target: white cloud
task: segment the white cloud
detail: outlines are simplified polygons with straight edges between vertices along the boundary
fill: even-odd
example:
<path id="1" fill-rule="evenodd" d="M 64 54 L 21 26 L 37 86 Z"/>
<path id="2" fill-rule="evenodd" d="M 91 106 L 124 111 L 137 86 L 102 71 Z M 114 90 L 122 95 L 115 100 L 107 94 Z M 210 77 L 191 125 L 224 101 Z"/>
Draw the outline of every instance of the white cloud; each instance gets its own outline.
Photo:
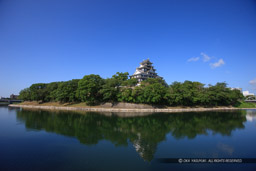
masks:
<path id="1" fill-rule="evenodd" d="M 193 57 L 187 60 L 187 62 L 195 62 L 201 59 L 202 59 L 203 62 L 210 62 L 208 61 L 212 60 L 212 63 L 209 64 L 212 69 L 219 67 L 225 64 L 224 60 L 222 58 L 218 60 L 217 60 L 218 58 L 212 56 L 212 57 L 209 56 L 203 52 L 202 52 L 199 54 L 203 57 Z M 229 71 L 226 73 L 230 73 Z M 256 80 L 254 81 L 256 82 Z M 256 83 L 254 84 L 256 85 Z"/>
<path id="2" fill-rule="evenodd" d="M 201 53 L 202 57 L 203 55 L 203 61 L 205 62 L 207 62 L 212 58 L 210 57 L 206 54 L 202 52 Z"/>
<path id="3" fill-rule="evenodd" d="M 221 66 L 225 64 L 225 63 L 223 59 L 219 59 L 219 61 L 215 63 L 212 63 L 210 64 L 211 68 L 216 68 Z"/>
<path id="4" fill-rule="evenodd" d="M 194 62 L 199 60 L 201 58 L 199 57 L 193 57 L 189 59 L 188 58 L 187 62 Z"/>
<path id="5" fill-rule="evenodd" d="M 256 78 L 250 81 L 249 82 L 251 85 L 256 86 Z"/>

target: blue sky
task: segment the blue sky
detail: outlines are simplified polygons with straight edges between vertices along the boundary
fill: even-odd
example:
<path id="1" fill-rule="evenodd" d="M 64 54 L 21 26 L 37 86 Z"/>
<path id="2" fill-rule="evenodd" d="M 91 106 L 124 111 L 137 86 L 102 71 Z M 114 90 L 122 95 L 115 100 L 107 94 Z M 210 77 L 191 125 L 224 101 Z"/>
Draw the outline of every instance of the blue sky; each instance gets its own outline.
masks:
<path id="1" fill-rule="evenodd" d="M 118 0 L 114 1 L 82 0 L 0 0 L 0 96 L 8 96 L 13 93 L 15 94 L 34 83 L 46 83 L 56 81 L 64 81 L 82 77 L 88 74 L 98 74 L 104 78 L 110 77 L 117 72 L 128 72 L 132 74 L 141 61 L 148 58 L 153 62 L 158 74 L 163 77 L 170 84 L 175 81 L 182 82 L 186 80 L 199 81 L 207 85 L 225 81 L 231 87 L 240 87 L 246 90 L 256 93 L 256 0 L 158 0 L 154 1 L 146 0 Z"/>

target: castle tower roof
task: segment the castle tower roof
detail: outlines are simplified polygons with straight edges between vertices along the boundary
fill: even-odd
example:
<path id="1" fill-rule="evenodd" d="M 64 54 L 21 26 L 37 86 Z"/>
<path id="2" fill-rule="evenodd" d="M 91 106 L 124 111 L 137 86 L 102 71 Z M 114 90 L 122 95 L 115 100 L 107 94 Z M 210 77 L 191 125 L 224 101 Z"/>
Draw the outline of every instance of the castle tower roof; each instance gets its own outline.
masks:
<path id="1" fill-rule="evenodd" d="M 140 82 L 148 78 L 160 78 L 155 71 L 157 70 L 155 69 L 154 68 L 152 64 L 154 64 L 148 59 L 145 60 L 143 60 L 140 64 L 140 66 L 136 68 L 136 70 L 133 75 L 130 76 L 130 78 L 135 78 Z"/>

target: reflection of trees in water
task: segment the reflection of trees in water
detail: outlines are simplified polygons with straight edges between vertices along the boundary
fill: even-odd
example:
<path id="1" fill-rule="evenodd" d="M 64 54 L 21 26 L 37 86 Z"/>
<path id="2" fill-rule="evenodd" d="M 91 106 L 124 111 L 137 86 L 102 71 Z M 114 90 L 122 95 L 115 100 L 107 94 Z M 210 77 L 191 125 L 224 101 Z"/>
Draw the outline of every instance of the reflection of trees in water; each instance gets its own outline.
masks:
<path id="1" fill-rule="evenodd" d="M 239 128 L 244 128 L 243 122 L 245 122 L 246 118 L 242 111 L 230 112 L 217 112 L 197 113 L 157 114 L 141 117 L 137 117 L 123 118 L 114 116 L 110 117 L 93 113 L 89 113 L 82 115 L 70 112 L 57 112 L 59 113 L 44 111 L 37 111 L 23 110 L 21 111 L 17 111 L 17 119 L 25 123 L 26 127 L 30 129 L 44 130 L 48 132 L 54 132 L 62 135 L 75 137 L 82 143 L 88 145 L 97 144 L 99 140 L 105 139 L 110 141 L 117 146 L 122 145 L 128 145 L 128 140 L 133 143 L 136 150 L 144 160 L 151 161 L 153 158 L 158 143 L 165 140 L 166 134 L 170 132 L 176 139 L 187 137 L 188 138 L 194 138 L 199 134 L 203 134 L 207 135 L 209 130 L 215 134 L 219 133 L 222 135 L 230 136 L 232 131 Z"/>
<path id="2" fill-rule="evenodd" d="M 247 121 L 246 120 L 244 111 L 237 111 L 235 112 L 213 112 L 203 113 L 187 114 L 183 114 L 183 116 L 177 117 L 172 117 L 171 122 L 172 126 L 171 127 L 171 131 L 172 135 L 176 138 L 182 138 L 187 137 L 191 139 L 196 137 L 198 134 L 202 134 L 207 135 L 210 130 L 214 134 L 220 133 L 222 135 L 230 136 L 232 131 L 238 128 L 244 128 L 243 122 Z"/>

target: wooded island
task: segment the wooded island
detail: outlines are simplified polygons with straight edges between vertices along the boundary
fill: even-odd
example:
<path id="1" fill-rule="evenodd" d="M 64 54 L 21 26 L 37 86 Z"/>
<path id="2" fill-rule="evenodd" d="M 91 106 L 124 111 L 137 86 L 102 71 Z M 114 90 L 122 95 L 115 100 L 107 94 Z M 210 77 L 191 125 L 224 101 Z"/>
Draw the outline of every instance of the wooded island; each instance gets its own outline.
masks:
<path id="1" fill-rule="evenodd" d="M 234 105 L 239 102 L 240 99 L 243 99 L 243 96 L 239 90 L 232 90 L 228 88 L 226 83 L 219 83 L 205 87 L 205 85 L 199 82 L 186 81 L 182 83 L 180 82 L 173 82 L 170 86 L 161 78 L 149 78 L 143 81 L 142 80 L 138 86 L 136 78 L 128 79 L 128 72 L 122 73 L 118 72 L 110 78 L 104 79 L 97 75 L 92 74 L 90 75 L 86 75 L 81 79 L 74 79 L 69 81 L 33 84 L 28 88 L 21 90 L 19 98 L 25 101 L 39 101 L 43 102 L 58 101 L 63 103 L 66 102 L 86 102 L 87 105 L 95 105 L 104 102 L 119 102 L 140 103 L 156 105 L 179 106 L 225 106 Z"/>

